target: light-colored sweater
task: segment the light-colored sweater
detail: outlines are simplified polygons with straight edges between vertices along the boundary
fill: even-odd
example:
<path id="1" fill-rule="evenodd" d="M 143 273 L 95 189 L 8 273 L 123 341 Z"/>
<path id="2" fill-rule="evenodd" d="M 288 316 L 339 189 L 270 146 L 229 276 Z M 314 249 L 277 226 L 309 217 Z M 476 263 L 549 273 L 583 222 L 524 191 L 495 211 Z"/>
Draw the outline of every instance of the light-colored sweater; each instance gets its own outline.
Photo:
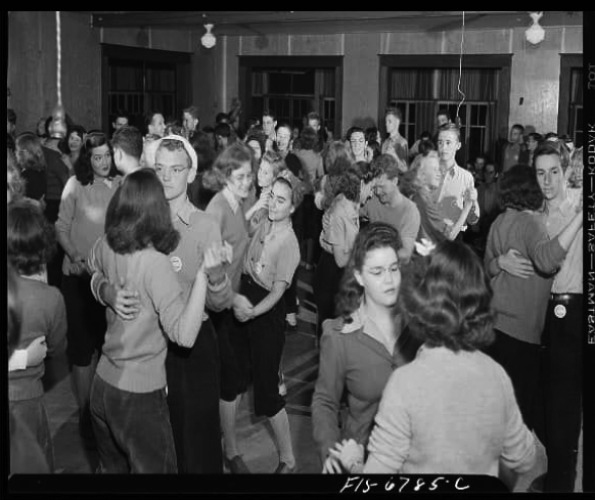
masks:
<path id="1" fill-rule="evenodd" d="M 523 422 L 510 379 L 502 367 L 480 351 L 456 353 L 444 347 L 430 348 L 422 345 L 415 360 L 393 372 L 385 388 L 368 446 L 369 456 L 364 469 L 364 473 L 441 474 L 483 474 L 498 476 L 500 459 L 508 468 L 520 473 L 530 470 L 535 460 L 535 439 Z"/>
<path id="2" fill-rule="evenodd" d="M 141 305 L 139 315 L 134 320 L 121 320 L 111 308 L 106 309 L 108 327 L 100 361 L 97 368 L 97 374 L 108 383 L 120 389 L 131 392 L 144 393 L 164 388 L 166 383 L 165 359 L 167 351 L 167 341 L 166 336 L 176 343 L 189 347 L 193 344 L 198 332 L 193 333 L 194 339 L 181 338 L 181 318 L 187 302 L 187 296 L 174 271 L 169 257 L 150 248 L 124 255 L 115 253 L 108 245 L 106 240 L 103 236 L 92 248 L 89 259 L 90 266 L 101 273 L 112 283 L 120 283 L 121 277 L 126 280 L 127 287 L 138 292 Z"/>

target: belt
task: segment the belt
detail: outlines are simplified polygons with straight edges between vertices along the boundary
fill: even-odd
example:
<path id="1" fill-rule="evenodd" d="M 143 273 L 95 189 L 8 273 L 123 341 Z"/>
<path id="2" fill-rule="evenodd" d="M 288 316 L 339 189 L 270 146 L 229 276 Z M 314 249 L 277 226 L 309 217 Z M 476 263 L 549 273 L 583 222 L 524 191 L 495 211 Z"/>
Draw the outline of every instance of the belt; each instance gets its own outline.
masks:
<path id="1" fill-rule="evenodd" d="M 562 303 L 569 303 L 576 300 L 582 300 L 583 296 L 583 294 L 572 293 L 560 294 L 559 294 L 554 293 L 550 294 L 550 300 L 555 302 Z"/>

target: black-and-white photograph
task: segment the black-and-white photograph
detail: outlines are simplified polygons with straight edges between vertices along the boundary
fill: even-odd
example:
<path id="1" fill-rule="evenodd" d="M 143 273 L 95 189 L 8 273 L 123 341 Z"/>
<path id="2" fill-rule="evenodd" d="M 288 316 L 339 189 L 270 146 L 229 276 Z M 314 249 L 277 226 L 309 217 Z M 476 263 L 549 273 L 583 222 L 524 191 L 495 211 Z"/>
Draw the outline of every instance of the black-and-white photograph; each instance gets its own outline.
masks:
<path id="1" fill-rule="evenodd" d="M 565 493 L 595 492 L 594 393 L 584 381 L 595 344 L 595 290 L 592 240 L 595 236 L 595 59 L 588 62 L 592 13 L 577 11 L 7 11 L 7 421 L 8 493 L 105 492 L 111 483 L 123 491 L 204 492 L 322 492 L 329 493 L 498 492 Z M 588 238 L 583 238 L 584 206 L 587 210 Z"/>

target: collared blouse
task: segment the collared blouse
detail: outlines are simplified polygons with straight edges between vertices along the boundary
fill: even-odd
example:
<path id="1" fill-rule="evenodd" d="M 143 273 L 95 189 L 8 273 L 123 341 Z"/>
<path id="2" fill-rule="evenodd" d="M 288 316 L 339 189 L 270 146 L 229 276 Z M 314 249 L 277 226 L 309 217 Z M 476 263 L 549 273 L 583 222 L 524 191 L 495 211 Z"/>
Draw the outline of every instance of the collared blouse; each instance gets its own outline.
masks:
<path id="1" fill-rule="evenodd" d="M 277 231 L 271 231 L 272 222 L 267 219 L 257 229 L 251 241 L 245 256 L 243 272 L 249 274 L 261 287 L 271 291 L 275 281 L 283 281 L 290 285 L 295 272 L 299 264 L 300 254 L 298 241 L 292 228 L 291 223 Z"/>
<path id="2" fill-rule="evenodd" d="M 362 307 L 351 315 L 352 322 L 347 324 L 343 318 L 324 321 L 318 376 L 312 402 L 313 434 L 323 461 L 332 446 L 342 438 L 352 438 L 365 446 L 369 437 L 385 385 L 393 371 L 409 362 L 414 358 L 420 342 L 409 335 L 406 331 L 402 331 L 397 340 L 392 356 L 385 346 L 370 334 L 376 326 L 366 315 Z M 339 416 L 342 398 L 345 390 L 347 394 L 347 415 L 341 431 L 339 427 Z"/>

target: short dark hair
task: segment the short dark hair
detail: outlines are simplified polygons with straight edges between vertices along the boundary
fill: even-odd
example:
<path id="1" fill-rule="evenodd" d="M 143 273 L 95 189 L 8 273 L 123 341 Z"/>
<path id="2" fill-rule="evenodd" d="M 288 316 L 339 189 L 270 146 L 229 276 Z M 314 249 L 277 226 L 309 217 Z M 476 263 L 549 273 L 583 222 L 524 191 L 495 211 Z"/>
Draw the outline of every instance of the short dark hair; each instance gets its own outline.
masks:
<path id="1" fill-rule="evenodd" d="M 306 150 L 313 150 L 318 142 L 318 135 L 314 128 L 307 126 L 299 133 L 300 148 Z"/>
<path id="2" fill-rule="evenodd" d="M 336 299 L 336 310 L 337 314 L 347 320 L 351 314 L 359 308 L 364 294 L 364 289 L 357 281 L 355 277 L 355 271 L 361 272 L 367 255 L 371 251 L 380 248 L 392 248 L 397 255 L 402 246 L 402 241 L 398 230 L 393 226 L 384 222 L 371 222 L 359 232 L 355 239 L 351 254 L 339 285 L 339 289 Z"/>
<path id="3" fill-rule="evenodd" d="M 491 305 L 493 294 L 489 281 L 480 260 L 473 250 L 463 243 L 447 240 L 440 243 L 430 256 L 430 261 L 425 273 L 421 279 L 402 287 L 400 299 L 404 317 L 412 335 L 422 341 L 429 347 L 445 347 L 456 352 L 460 350 L 472 351 L 486 347 L 493 342 L 493 312 Z"/>
<path id="4" fill-rule="evenodd" d="M 275 120 L 276 122 L 276 117 L 274 113 L 271 110 L 267 109 L 263 111 L 262 115 L 263 117 L 268 116 L 272 118 L 274 122 Z"/>
<path id="5" fill-rule="evenodd" d="M 30 200 L 22 199 L 8 204 L 7 231 L 7 254 L 10 262 L 20 274 L 28 276 L 41 272 L 46 264 L 50 261 L 56 251 L 56 234 L 54 228 L 46 219 L 39 206 Z"/>
<path id="6" fill-rule="evenodd" d="M 7 121 L 13 125 L 17 126 L 16 125 L 17 117 L 16 113 L 13 109 L 9 108 L 7 108 Z"/>
<path id="7" fill-rule="evenodd" d="M 157 110 L 151 110 L 144 115 L 144 123 L 146 132 L 148 133 L 149 131 L 148 127 L 152 122 L 155 115 L 159 114 L 163 116 L 164 116 L 162 112 Z M 165 121 L 165 116 L 164 119 Z"/>
<path id="8" fill-rule="evenodd" d="M 191 136 L 190 143 L 194 149 L 197 155 L 197 159 L 198 163 L 197 170 L 201 173 L 211 168 L 217 154 L 213 146 L 210 136 L 203 131 L 197 131 Z"/>
<path id="9" fill-rule="evenodd" d="M 441 116 L 446 116 L 450 122 L 452 120 L 451 117 L 449 110 L 445 108 L 441 108 L 441 110 L 440 108 L 436 114 L 436 117 Z"/>
<path id="10" fill-rule="evenodd" d="M 437 138 L 438 141 L 440 133 L 447 132 L 451 132 L 455 134 L 457 138 L 458 141 L 460 141 L 460 129 L 454 124 L 446 124 L 441 127 L 440 127 Z"/>
<path id="11" fill-rule="evenodd" d="M 386 108 L 385 113 L 385 117 L 389 115 L 395 116 L 401 123 L 402 119 L 402 113 L 401 111 L 398 107 L 391 105 Z"/>
<path id="12" fill-rule="evenodd" d="M 134 158 L 140 161 L 143 151 L 143 139 L 142 134 L 136 127 L 130 126 L 124 126 L 115 132 L 111 141 L 112 148 L 120 148 L 125 154 Z"/>
<path id="13" fill-rule="evenodd" d="M 180 239 L 179 233 L 174 229 L 171 219 L 170 208 L 165 196 L 162 184 L 153 170 L 149 168 L 144 168 L 128 174 L 111 199 L 107 209 L 105 224 L 105 231 L 108 244 L 113 251 L 119 254 L 129 254 L 146 248 L 151 244 L 157 251 L 167 255 L 177 247 Z"/>
<path id="14" fill-rule="evenodd" d="M 420 139 L 421 141 L 426 140 L 431 140 L 432 136 L 432 135 L 428 130 L 424 131 L 420 134 Z"/>
<path id="15" fill-rule="evenodd" d="M 91 160 L 93 149 L 106 145 L 107 145 L 111 154 L 112 150 L 111 145 L 106 134 L 102 132 L 91 132 L 86 137 L 79 159 L 74 166 L 74 170 L 76 178 L 83 186 L 92 183 L 94 179 L 94 175 Z M 115 174 L 115 168 L 112 157 L 112 163 L 111 174 Z"/>
<path id="16" fill-rule="evenodd" d="M 113 121 L 115 122 L 118 118 L 125 118 L 129 123 L 130 119 L 129 114 L 125 111 L 121 109 L 117 109 L 113 116 L 114 117 Z"/>
<path id="17" fill-rule="evenodd" d="M 511 130 L 514 129 L 520 130 L 522 134 L 524 131 L 525 127 L 521 124 L 515 123 L 511 128 Z"/>
<path id="18" fill-rule="evenodd" d="M 215 118 L 216 125 L 217 124 L 218 124 L 229 120 L 229 116 L 228 114 L 223 112 L 218 112 Z"/>
<path id="19" fill-rule="evenodd" d="M 364 131 L 361 127 L 355 126 L 353 126 L 348 129 L 346 133 L 345 138 L 347 141 L 350 141 L 351 137 L 354 133 L 361 133 L 364 135 L 364 139 L 366 139 L 366 135 Z"/>
<path id="20" fill-rule="evenodd" d="M 224 122 L 220 122 L 215 126 L 214 131 L 214 132 L 216 136 L 220 136 L 225 138 L 229 138 L 231 135 L 231 127 L 228 123 Z"/>
<path id="21" fill-rule="evenodd" d="M 535 169 L 529 166 L 520 164 L 514 166 L 502 174 L 499 185 L 499 195 L 502 208 L 511 208 L 517 210 L 537 210 L 542 207 L 544 200 L 543 194 L 538 183 Z"/>
<path id="22" fill-rule="evenodd" d="M 385 174 L 388 179 L 393 179 L 401 176 L 402 172 L 399 166 L 397 159 L 393 155 L 387 154 L 382 154 L 375 159 L 374 159 L 372 163 L 372 167 L 374 174 L 376 178 L 380 177 Z"/>
<path id="23" fill-rule="evenodd" d="M 310 111 L 307 116 L 307 120 L 317 120 L 319 123 L 320 125 L 322 122 L 321 118 L 319 114 L 320 113 L 318 113 L 314 111 Z"/>
<path id="24" fill-rule="evenodd" d="M 537 165 L 536 164 L 536 160 L 541 156 L 548 155 L 557 155 L 560 159 L 560 164 L 564 172 L 568 166 L 570 161 L 570 157 L 568 149 L 563 141 L 557 140 L 553 141 L 549 140 L 550 141 L 545 141 L 540 144 L 535 151 L 533 157 L 533 166 Z"/>

